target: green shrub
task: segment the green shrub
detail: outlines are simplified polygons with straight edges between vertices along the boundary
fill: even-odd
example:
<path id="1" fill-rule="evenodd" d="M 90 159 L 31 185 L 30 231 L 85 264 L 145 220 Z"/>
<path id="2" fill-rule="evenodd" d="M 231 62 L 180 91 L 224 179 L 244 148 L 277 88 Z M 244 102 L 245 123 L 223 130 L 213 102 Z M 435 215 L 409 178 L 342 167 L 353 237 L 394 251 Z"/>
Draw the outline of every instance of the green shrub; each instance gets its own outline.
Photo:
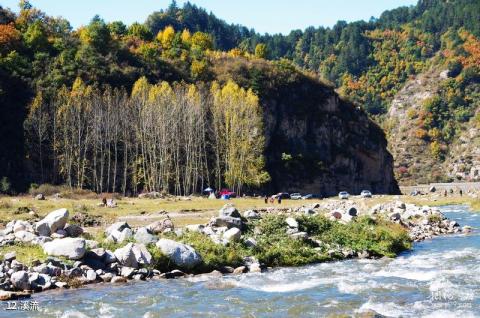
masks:
<path id="1" fill-rule="evenodd" d="M 231 243 L 227 246 L 222 246 L 224 245 L 214 243 L 209 237 L 201 233 L 195 232 L 186 232 L 180 237 L 180 241 L 193 247 L 202 257 L 204 263 L 201 267 L 196 269 L 198 271 L 210 271 L 221 267 L 227 265 L 235 267 L 242 265 L 243 257 L 247 256 L 248 250 L 239 243 Z"/>

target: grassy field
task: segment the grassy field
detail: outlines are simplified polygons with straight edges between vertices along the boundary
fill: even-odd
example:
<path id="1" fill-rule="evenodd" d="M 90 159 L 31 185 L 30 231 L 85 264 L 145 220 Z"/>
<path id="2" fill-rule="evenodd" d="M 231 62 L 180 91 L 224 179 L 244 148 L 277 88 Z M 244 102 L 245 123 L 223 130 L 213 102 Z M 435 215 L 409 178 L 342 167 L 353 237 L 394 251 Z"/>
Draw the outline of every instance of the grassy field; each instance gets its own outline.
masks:
<path id="1" fill-rule="evenodd" d="M 3 224 L 13 219 L 20 219 L 27 220 L 35 218 L 28 211 L 33 211 L 41 217 L 58 208 L 68 208 L 72 216 L 75 212 L 81 212 L 100 217 L 103 224 L 108 224 L 118 220 L 124 220 L 135 226 L 152 222 L 168 213 L 177 226 L 196 223 L 204 223 L 217 213 L 220 208 L 227 203 L 232 203 L 241 211 L 252 209 L 279 206 L 277 202 L 265 204 L 263 198 L 238 198 L 227 201 L 223 200 L 214 200 L 201 197 L 184 198 L 174 197 L 165 199 L 125 198 L 116 200 L 117 207 L 111 208 L 99 206 L 100 199 L 91 197 L 70 199 L 49 197 L 45 200 L 36 200 L 30 195 L 11 197 L 0 197 L 0 220 Z M 470 205 L 473 211 L 480 211 L 480 200 L 465 196 L 457 196 L 445 197 L 433 194 L 425 196 L 398 196 L 382 195 L 367 199 L 352 197 L 348 200 L 355 203 L 360 211 L 369 209 L 376 204 L 388 202 L 394 200 L 401 200 L 408 203 L 436 206 L 450 204 L 465 204 Z M 322 200 L 282 200 L 281 207 L 293 207 L 316 203 L 323 203 L 337 200 L 337 198 L 330 198 Z"/>

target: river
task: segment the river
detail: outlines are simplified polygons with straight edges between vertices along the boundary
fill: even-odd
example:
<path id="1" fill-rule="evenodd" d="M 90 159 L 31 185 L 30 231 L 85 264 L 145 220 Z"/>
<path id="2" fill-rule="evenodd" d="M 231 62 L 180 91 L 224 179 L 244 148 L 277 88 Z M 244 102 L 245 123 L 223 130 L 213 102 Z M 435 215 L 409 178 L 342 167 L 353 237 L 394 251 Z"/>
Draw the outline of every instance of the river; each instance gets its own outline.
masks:
<path id="1" fill-rule="evenodd" d="M 56 291 L 35 294 L 30 301 L 38 301 L 39 312 L 13 311 L 0 310 L 0 317 L 160 317 L 319 317 L 342 314 L 352 315 L 371 312 L 391 317 L 471 317 L 480 316 L 480 234 L 476 231 L 470 234 L 452 235 L 441 237 L 415 244 L 414 248 L 394 259 L 368 260 L 352 260 L 320 264 L 297 268 L 282 268 L 268 272 L 216 278 L 198 276 L 193 278 L 130 283 L 125 285 L 100 284 L 76 290 Z M 446 216 L 464 225 L 480 228 L 480 214 L 468 212 L 466 207 L 445 205 L 442 209 Z"/>

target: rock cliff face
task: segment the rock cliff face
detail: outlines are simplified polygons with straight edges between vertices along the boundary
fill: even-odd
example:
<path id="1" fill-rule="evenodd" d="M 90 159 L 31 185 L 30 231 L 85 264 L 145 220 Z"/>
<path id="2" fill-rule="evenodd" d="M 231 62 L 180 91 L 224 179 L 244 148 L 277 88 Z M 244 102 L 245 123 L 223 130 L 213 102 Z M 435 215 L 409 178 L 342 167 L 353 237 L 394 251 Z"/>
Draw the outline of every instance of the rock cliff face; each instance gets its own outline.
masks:
<path id="1" fill-rule="evenodd" d="M 442 158 L 436 158 L 431 151 L 431 140 L 419 138 L 417 131 L 419 126 L 417 117 L 409 114 L 421 114 L 423 103 L 428 99 L 438 95 L 440 86 L 448 79 L 448 70 L 442 67 L 434 66 L 429 70 L 408 81 L 402 89 L 396 95 L 392 101 L 386 120 L 386 128 L 390 149 L 395 161 L 394 171 L 400 184 L 405 185 L 423 184 L 433 182 L 470 181 L 480 181 L 480 129 L 472 120 L 464 122 L 456 121 L 456 135 L 449 144 Z M 478 105 L 476 112 L 480 112 Z"/>
<path id="2" fill-rule="evenodd" d="M 383 131 L 361 110 L 342 100 L 331 90 L 308 83 L 314 87 L 302 90 L 300 94 L 285 96 L 280 100 L 267 100 L 264 109 L 266 140 L 267 167 L 272 177 L 272 188 L 276 191 L 298 191 L 304 193 L 315 193 L 325 195 L 335 195 L 344 189 L 354 195 L 366 189 L 376 193 L 398 193 L 398 188 L 393 173 L 393 158 L 387 150 L 387 144 Z M 306 99 L 312 99 L 310 105 L 304 109 L 292 107 Z"/>
<path id="3" fill-rule="evenodd" d="M 365 189 L 370 190 L 375 193 L 399 193 L 399 189 L 393 173 L 393 159 L 387 148 L 387 143 L 383 130 L 370 119 L 364 111 L 341 99 L 332 88 L 311 77 L 292 69 L 286 69 L 271 63 L 246 61 L 240 64 L 236 59 L 235 64 L 216 68 L 216 76 L 219 80 L 232 78 L 245 87 L 257 87 L 263 109 L 266 144 L 266 165 L 272 179 L 268 190 L 319 194 L 324 196 L 337 194 L 343 190 L 356 194 Z"/>

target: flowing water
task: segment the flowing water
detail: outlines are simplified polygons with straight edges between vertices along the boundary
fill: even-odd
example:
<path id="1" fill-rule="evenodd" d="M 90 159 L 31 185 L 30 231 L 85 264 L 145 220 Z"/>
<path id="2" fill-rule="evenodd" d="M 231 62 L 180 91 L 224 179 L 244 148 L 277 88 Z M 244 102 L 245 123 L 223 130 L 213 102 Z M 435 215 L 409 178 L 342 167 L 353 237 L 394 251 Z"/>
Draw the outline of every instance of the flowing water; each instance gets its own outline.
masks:
<path id="1" fill-rule="evenodd" d="M 298 268 L 283 268 L 268 272 L 216 278 L 198 276 L 193 278 L 129 283 L 125 285 L 98 285 L 82 289 L 46 292 L 34 295 L 31 300 L 39 302 L 39 312 L 0 311 L 0 317 L 23 317 L 27 315 L 35 317 L 319 317 L 342 314 L 353 315 L 372 312 L 391 317 L 480 317 L 480 236 L 478 231 L 469 234 L 453 235 L 441 237 L 415 244 L 414 249 L 394 259 L 368 260 L 352 260 L 320 264 Z M 480 226 L 480 214 L 468 212 L 464 206 L 446 206 L 441 209 L 448 217 L 457 221 L 462 225 Z"/>

